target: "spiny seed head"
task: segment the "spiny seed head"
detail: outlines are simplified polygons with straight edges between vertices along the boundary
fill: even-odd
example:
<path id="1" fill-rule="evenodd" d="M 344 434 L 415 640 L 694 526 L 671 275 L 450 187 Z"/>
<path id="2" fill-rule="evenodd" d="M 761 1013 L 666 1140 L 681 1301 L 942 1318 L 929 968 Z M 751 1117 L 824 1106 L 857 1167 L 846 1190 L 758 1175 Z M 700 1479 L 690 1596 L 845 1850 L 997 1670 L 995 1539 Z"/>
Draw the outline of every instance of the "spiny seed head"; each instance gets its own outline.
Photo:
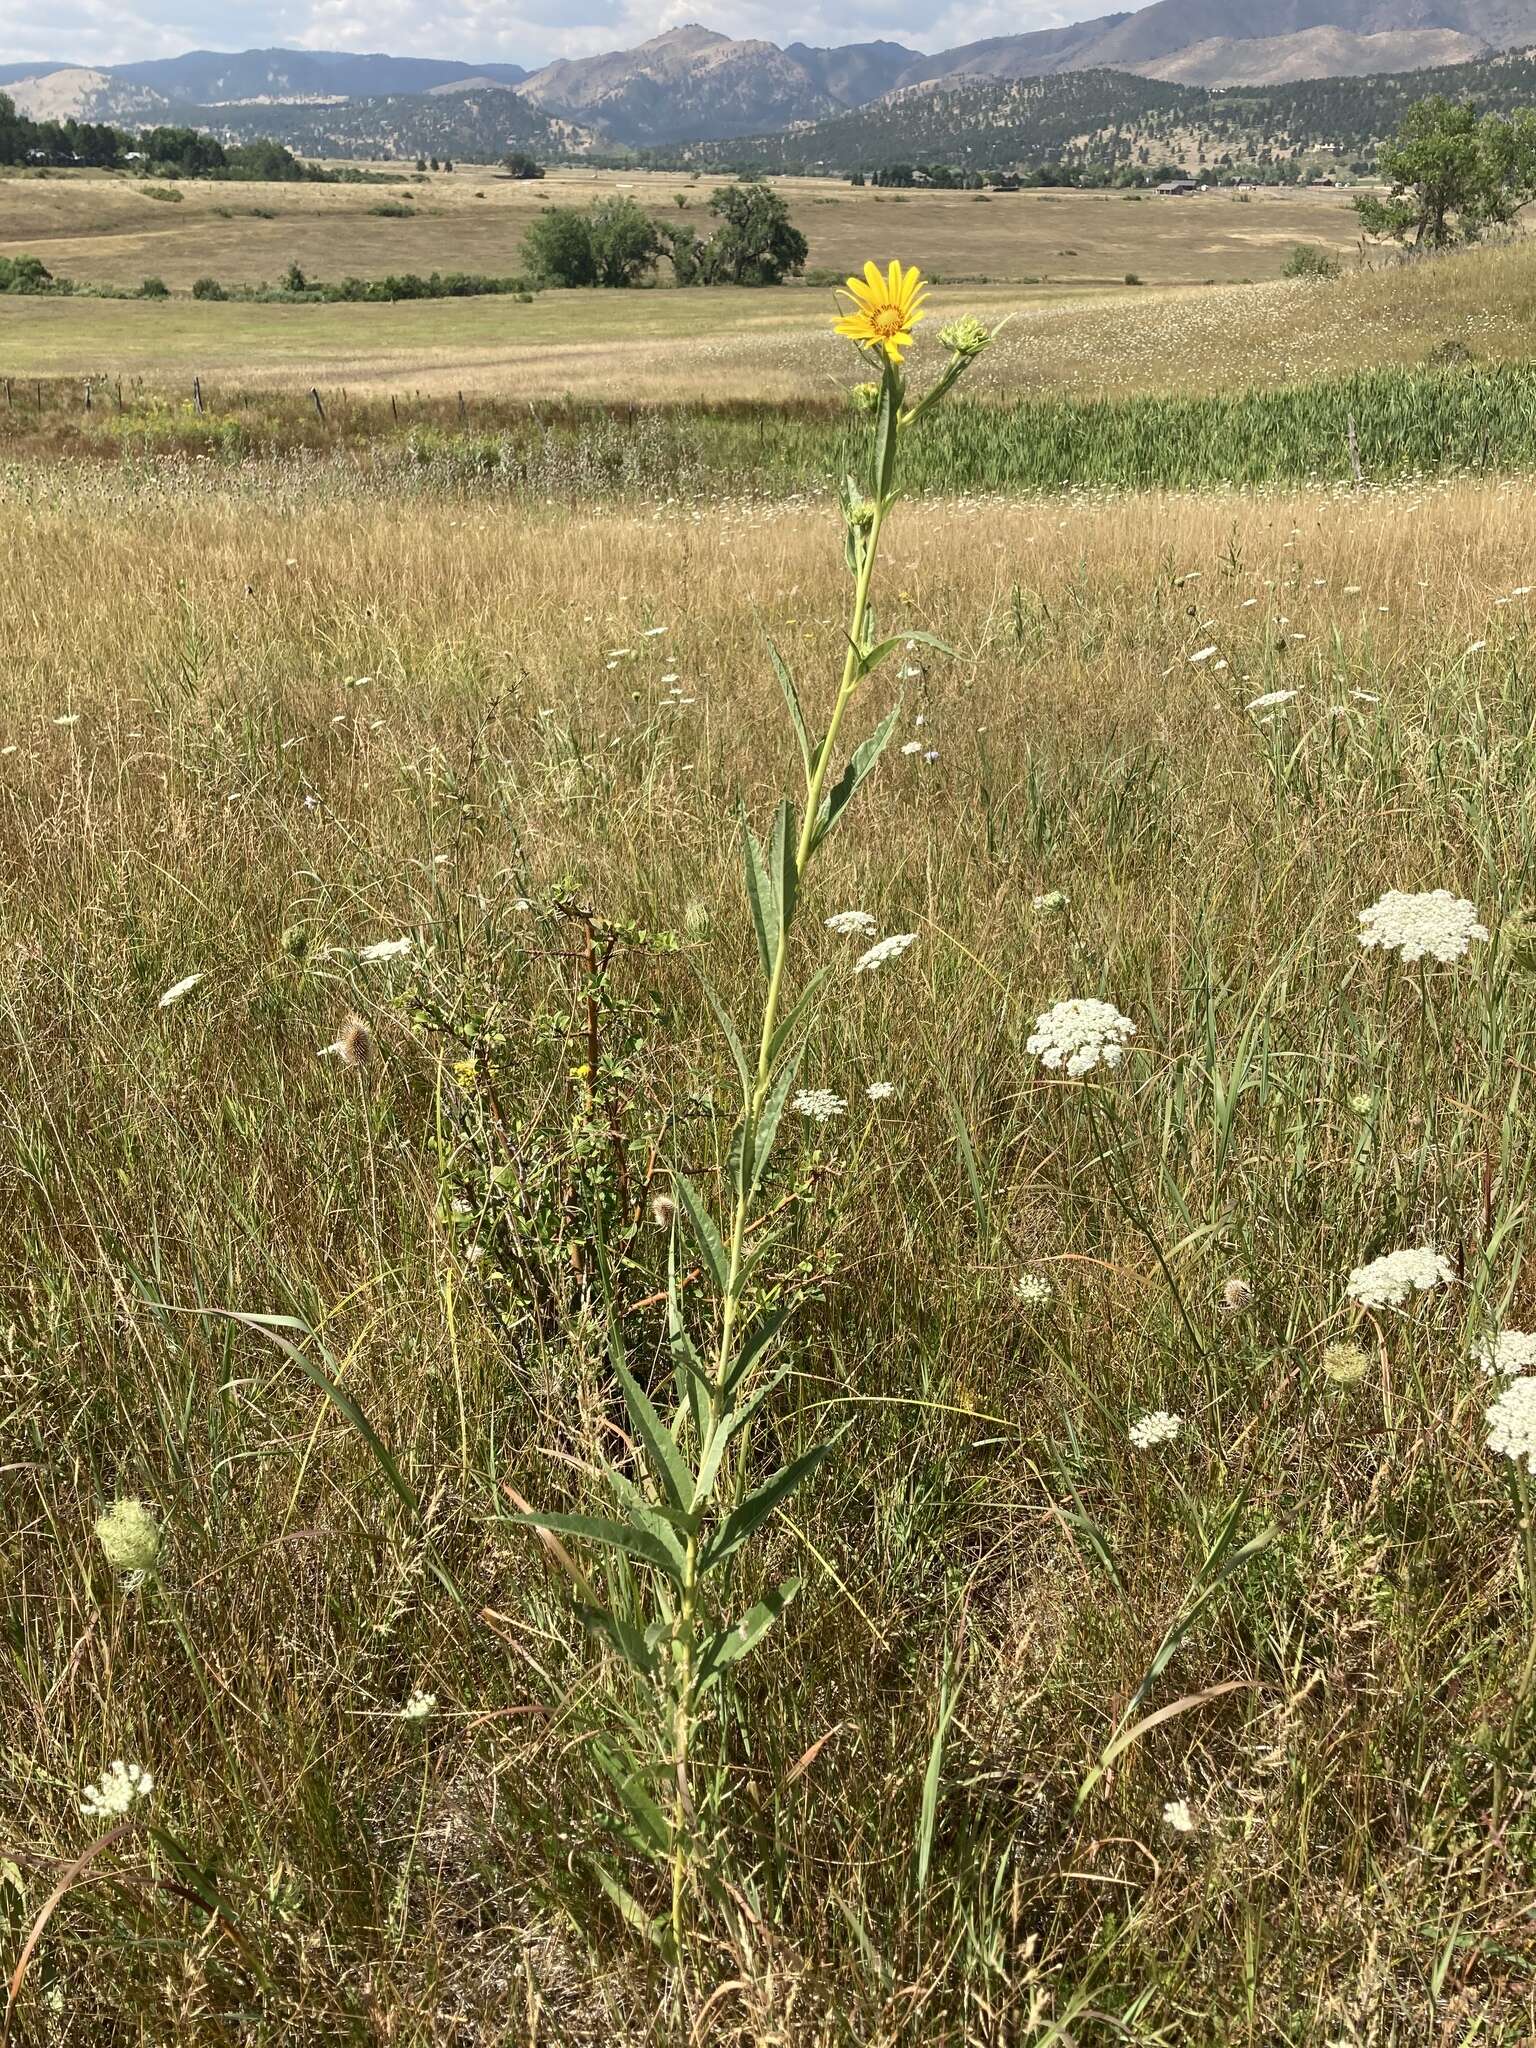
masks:
<path id="1" fill-rule="evenodd" d="M 878 407 L 881 395 L 881 384 L 876 381 L 860 382 L 852 388 L 850 395 L 851 402 L 856 412 L 863 414 L 873 414 Z"/>
<path id="2" fill-rule="evenodd" d="M 1242 1278 L 1234 1277 L 1227 1280 L 1222 1289 L 1222 1305 L 1225 1311 L 1231 1314 L 1237 1314 L 1249 1308 L 1253 1298 L 1251 1286 Z"/>
<path id="3" fill-rule="evenodd" d="M 654 1224 L 659 1229 L 666 1230 L 671 1228 L 677 1212 L 677 1205 L 671 1194 L 659 1192 L 652 1198 L 651 1211 Z"/>
<path id="4" fill-rule="evenodd" d="M 127 1574 L 154 1572 L 157 1567 L 161 1544 L 161 1531 L 155 1516 L 142 1500 L 131 1497 L 114 1501 L 94 1522 L 94 1532 L 108 1563 L 114 1570 Z"/>
<path id="5" fill-rule="evenodd" d="M 941 345 L 965 360 L 974 359 L 990 345 L 992 338 L 991 330 L 981 321 L 972 316 L 965 316 L 941 328 L 939 338 Z"/>

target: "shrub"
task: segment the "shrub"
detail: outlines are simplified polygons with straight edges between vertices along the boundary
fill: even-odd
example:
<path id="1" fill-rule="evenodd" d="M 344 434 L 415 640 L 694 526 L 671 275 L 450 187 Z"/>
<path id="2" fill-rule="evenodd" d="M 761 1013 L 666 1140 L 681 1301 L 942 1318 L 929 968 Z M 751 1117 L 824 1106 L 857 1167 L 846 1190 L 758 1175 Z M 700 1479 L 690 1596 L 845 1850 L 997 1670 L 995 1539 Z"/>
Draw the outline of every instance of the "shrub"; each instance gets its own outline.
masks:
<path id="1" fill-rule="evenodd" d="M 169 297 L 169 290 L 163 279 L 157 276 L 149 276 L 142 281 L 139 291 L 139 297 L 146 299 L 163 299 Z"/>
<path id="2" fill-rule="evenodd" d="M 57 288 L 56 281 L 37 256 L 25 254 L 9 258 L 0 256 L 0 293 L 22 294 L 47 292 Z"/>
<path id="3" fill-rule="evenodd" d="M 192 290 L 193 298 L 199 300 L 223 300 L 228 296 L 225 289 L 215 278 L 204 276 L 195 281 Z"/>
<path id="4" fill-rule="evenodd" d="M 1324 279 L 1337 277 L 1342 270 L 1338 259 L 1320 245 L 1303 243 L 1292 244 L 1282 269 L 1282 275 L 1288 278 L 1311 278 Z"/>
<path id="5" fill-rule="evenodd" d="M 1133 271 L 1128 271 L 1124 276 L 1124 283 L 1128 286 L 1141 286 L 1142 280 L 1139 274 Z"/>
<path id="6" fill-rule="evenodd" d="M 411 219 L 416 217 L 414 210 L 410 205 L 391 200 L 379 203 L 368 208 L 368 212 L 371 216 L 401 219 Z"/>

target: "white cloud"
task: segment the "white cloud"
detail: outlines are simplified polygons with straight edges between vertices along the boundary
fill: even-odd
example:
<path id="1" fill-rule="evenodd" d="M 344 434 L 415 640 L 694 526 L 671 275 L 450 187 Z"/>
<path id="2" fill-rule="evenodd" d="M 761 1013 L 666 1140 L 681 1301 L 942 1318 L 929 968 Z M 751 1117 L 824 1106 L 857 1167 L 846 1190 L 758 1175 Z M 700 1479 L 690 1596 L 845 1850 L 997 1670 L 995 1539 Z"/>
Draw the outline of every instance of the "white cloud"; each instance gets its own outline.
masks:
<path id="1" fill-rule="evenodd" d="M 531 68 L 556 56 L 574 57 L 631 46 L 700 16 L 699 0 L 515 0 L 511 10 L 501 0 L 227 0 L 141 0 L 124 8 L 110 0 L 7 0 L 0 26 L 0 64 L 35 60 L 106 65 L 209 47 L 221 50 L 280 46 L 518 62 Z M 1050 27 L 1102 12 L 1101 4 L 1050 4 L 1050 0 L 982 0 L 974 6 L 952 0 L 936 12 L 929 0 L 725 0 L 707 11 L 707 25 L 734 36 L 826 45 L 888 38 L 928 52 L 993 36 Z"/>

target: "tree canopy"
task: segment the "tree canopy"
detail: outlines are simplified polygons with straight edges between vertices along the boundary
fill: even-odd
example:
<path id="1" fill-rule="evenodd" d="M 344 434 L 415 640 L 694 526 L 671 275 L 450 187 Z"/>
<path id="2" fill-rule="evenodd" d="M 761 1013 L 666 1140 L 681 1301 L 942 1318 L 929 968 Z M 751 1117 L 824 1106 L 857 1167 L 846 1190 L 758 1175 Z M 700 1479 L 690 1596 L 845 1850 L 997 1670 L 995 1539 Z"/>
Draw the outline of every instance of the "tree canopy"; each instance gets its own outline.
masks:
<path id="1" fill-rule="evenodd" d="M 1491 227 L 1508 225 L 1536 193 L 1536 113 L 1522 109 L 1509 118 L 1479 114 L 1473 104 L 1432 96 L 1410 106 L 1393 141 L 1380 151 L 1379 170 L 1393 184 L 1389 196 L 1361 195 L 1354 204 L 1366 234 L 1431 249 L 1479 240 Z"/>

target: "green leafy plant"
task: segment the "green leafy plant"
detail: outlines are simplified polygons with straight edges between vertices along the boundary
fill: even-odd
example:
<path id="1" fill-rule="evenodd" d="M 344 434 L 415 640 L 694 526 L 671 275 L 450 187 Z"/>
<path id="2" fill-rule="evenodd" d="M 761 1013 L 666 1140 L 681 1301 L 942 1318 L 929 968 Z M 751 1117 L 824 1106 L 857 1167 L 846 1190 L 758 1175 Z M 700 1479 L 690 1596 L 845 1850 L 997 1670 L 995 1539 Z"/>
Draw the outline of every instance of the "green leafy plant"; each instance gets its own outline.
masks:
<path id="1" fill-rule="evenodd" d="M 883 530 L 896 498 L 906 437 L 990 341 L 973 319 L 943 330 L 949 360 L 927 393 L 911 403 L 899 359 L 921 307 L 917 275 L 893 265 L 887 282 L 870 266 L 857 313 L 842 323 L 879 377 L 856 394 L 870 427 L 866 476 L 843 483 L 844 552 L 852 590 L 840 679 L 824 731 L 816 733 L 786 661 L 769 647 L 803 772 L 803 799 L 781 799 L 765 837 L 740 816 L 744 877 L 763 991 L 754 1030 L 745 1032 L 707 982 L 704 991 L 736 1070 L 740 1102 L 720 1176 L 720 1210 L 691 1175 L 677 1169 L 665 1323 L 674 1384 L 667 1397 L 631 1369 L 601 1233 L 594 1244 L 612 1365 L 634 1435 L 634 1463 L 607 1461 L 602 1475 L 613 1502 L 607 1512 L 538 1512 L 514 1495 L 518 1521 L 537 1530 L 572 1584 L 583 1621 L 640 1680 L 651 1704 L 648 1719 L 603 1732 L 591 1750 L 622 1806 L 615 1831 L 628 1848 L 667 1873 L 668 1904 L 657 1911 L 601 1866 L 595 1874 L 629 1925 L 681 1966 L 693 1908 L 702 1893 L 734 1923 L 754 1917 L 748 1883 L 731 1875 L 725 1837 L 730 1781 L 723 1742 L 698 1766 L 698 1735 L 730 1672 L 761 1643 L 801 1590 L 798 1578 L 755 1589 L 744 1566 L 747 1546 L 826 1459 L 832 1445 L 822 1441 L 762 1475 L 749 1455 L 753 1426 L 785 1373 L 775 1354 L 796 1301 L 772 1282 L 788 1224 L 764 1202 L 774 1150 L 826 980 L 824 969 L 793 990 L 794 931 L 812 863 L 846 819 L 897 727 L 898 704 L 845 755 L 843 729 L 875 670 L 913 636 L 880 636 L 870 596 Z M 604 1597 L 562 1539 L 611 1551 L 627 1562 L 623 1600 Z M 685 1317 L 678 1252 L 687 1241 L 701 1282 L 689 1300 L 708 1305 Z"/>

